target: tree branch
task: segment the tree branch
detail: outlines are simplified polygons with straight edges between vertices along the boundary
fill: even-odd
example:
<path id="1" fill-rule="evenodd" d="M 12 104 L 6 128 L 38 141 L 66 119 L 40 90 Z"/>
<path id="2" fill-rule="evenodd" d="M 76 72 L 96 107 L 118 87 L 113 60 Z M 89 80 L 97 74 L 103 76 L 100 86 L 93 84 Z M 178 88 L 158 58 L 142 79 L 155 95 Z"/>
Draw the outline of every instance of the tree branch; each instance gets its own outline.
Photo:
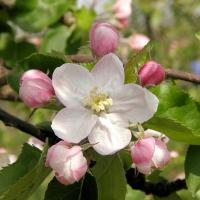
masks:
<path id="1" fill-rule="evenodd" d="M 200 82 L 200 76 L 190 73 L 177 70 L 173 69 L 165 69 L 166 76 L 170 78 L 182 80 L 187 81 L 194 83 L 195 83 L 199 84 Z"/>
<path id="2" fill-rule="evenodd" d="M 43 128 L 39 128 L 31 124 L 16 117 L 12 115 L 0 108 L 0 121 L 2 121 L 5 125 L 6 126 L 17 128 L 19 130 L 23 131 L 23 132 L 28 134 L 41 140 L 41 141 L 45 141 L 47 137 L 49 140 L 50 144 L 53 144 L 59 141 L 60 139 L 56 137 L 53 131 L 48 130 Z"/>
<path id="3" fill-rule="evenodd" d="M 182 189 L 186 189 L 187 188 L 186 184 L 185 179 L 182 180 L 178 179 L 173 182 L 161 181 L 162 182 L 152 183 L 150 182 L 145 180 L 145 176 L 144 175 L 140 173 L 136 173 L 135 169 L 129 169 L 126 173 L 126 175 L 127 183 L 134 189 L 140 190 L 146 193 L 147 194 L 152 194 L 160 197 L 164 197 L 168 196 L 172 193 Z"/>
<path id="4" fill-rule="evenodd" d="M 165 68 L 166 77 L 169 78 L 175 79 L 182 80 L 198 84 L 200 84 L 200 76 L 190 73 L 177 70 L 168 68 Z M 88 63 L 94 61 L 94 58 L 90 56 L 82 55 L 74 55 L 70 56 L 70 58 L 73 62 L 82 63 Z"/>
<path id="5" fill-rule="evenodd" d="M 4 94 L 0 92 L 0 100 L 9 101 L 16 101 L 14 102 L 19 101 L 20 101 L 20 99 L 18 95 L 12 92 L 8 93 L 9 94 Z"/>
<path id="6" fill-rule="evenodd" d="M 187 188 L 186 187 L 186 185 L 185 180 L 177 180 L 173 182 L 160 182 L 156 183 L 146 182 L 145 180 L 145 176 L 142 174 L 136 174 L 135 169 L 131 169 L 126 172 L 126 176 L 127 182 L 133 189 L 137 189 L 142 191 L 146 193 L 147 194 L 153 194 L 159 196 L 167 196 L 172 193 L 179 190 Z M 61 140 L 58 137 L 54 135 L 53 131 L 49 130 L 50 129 L 39 128 L 14 116 L 8 113 L 2 109 L 0 107 L 0 121 L 1 121 L 7 126 L 13 127 L 39 139 L 44 142 L 48 137 L 50 144 L 54 144 Z"/>

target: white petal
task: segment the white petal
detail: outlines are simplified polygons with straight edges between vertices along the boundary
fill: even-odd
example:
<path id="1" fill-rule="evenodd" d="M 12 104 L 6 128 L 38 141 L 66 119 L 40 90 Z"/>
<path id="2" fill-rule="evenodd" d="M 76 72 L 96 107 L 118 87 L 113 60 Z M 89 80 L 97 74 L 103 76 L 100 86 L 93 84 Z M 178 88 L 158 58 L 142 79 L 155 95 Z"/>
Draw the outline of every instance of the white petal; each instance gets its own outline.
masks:
<path id="1" fill-rule="evenodd" d="M 102 57 L 94 67 L 91 72 L 93 75 L 99 87 L 100 87 L 105 91 L 110 91 L 115 89 L 123 85 L 124 81 L 124 70 L 122 62 L 119 59 L 115 54 L 110 53 Z"/>
<path id="2" fill-rule="evenodd" d="M 109 111 L 112 113 L 118 113 L 122 116 L 121 117 L 133 122 L 138 122 L 142 123 L 142 122 L 146 121 L 152 117 L 156 111 L 158 106 L 158 100 L 156 96 L 147 90 L 147 89 L 135 84 L 127 84 L 117 90 L 115 93 L 111 93 L 110 96 L 111 97 L 113 101 L 113 105 L 111 106 Z"/>
<path id="3" fill-rule="evenodd" d="M 55 134 L 56 135 L 63 140 L 64 140 L 71 143 L 77 143 L 88 136 L 89 135 L 97 120 L 97 116 L 92 114 L 88 109 L 83 108 L 77 107 L 79 108 L 65 108 L 58 112 L 54 119 L 53 118 L 52 124 L 51 126 Z"/>
<path id="4" fill-rule="evenodd" d="M 111 121 L 105 118 L 99 117 L 99 118 L 96 124 L 91 133 L 88 137 L 89 142 L 94 145 L 93 147 L 99 154 L 104 155 L 109 155 L 113 154 L 118 151 L 122 149 L 128 145 L 131 139 L 131 134 L 130 130 L 124 128 L 113 124 L 112 125 Z"/>
<path id="5" fill-rule="evenodd" d="M 87 95 L 91 89 L 95 86 L 94 81 L 94 80 L 91 74 L 88 70 L 81 66 L 76 64 L 71 64 L 67 63 L 69 64 L 64 64 L 61 66 L 55 69 L 54 74 L 53 72 L 52 82 L 56 95 L 61 102 L 62 103 L 66 106 L 69 107 L 80 105 L 83 97 Z"/>
<path id="6" fill-rule="evenodd" d="M 151 163 L 144 163 L 142 164 L 136 165 L 137 169 L 140 173 L 146 174 L 150 174 L 152 170 L 151 169 Z"/>

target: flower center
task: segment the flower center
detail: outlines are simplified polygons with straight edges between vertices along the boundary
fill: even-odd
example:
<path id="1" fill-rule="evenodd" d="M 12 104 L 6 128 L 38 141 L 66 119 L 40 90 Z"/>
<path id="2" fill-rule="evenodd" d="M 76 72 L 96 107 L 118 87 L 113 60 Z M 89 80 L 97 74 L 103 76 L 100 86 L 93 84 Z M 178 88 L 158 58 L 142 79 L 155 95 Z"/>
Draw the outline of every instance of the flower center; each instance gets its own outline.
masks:
<path id="1" fill-rule="evenodd" d="M 109 98 L 109 97 L 106 93 L 100 92 L 99 92 L 97 87 L 96 87 L 90 91 L 89 95 L 84 98 L 83 102 L 85 106 L 86 107 L 90 109 L 96 113 L 105 112 L 107 112 L 109 107 L 113 104 L 113 102 L 111 98 Z"/>

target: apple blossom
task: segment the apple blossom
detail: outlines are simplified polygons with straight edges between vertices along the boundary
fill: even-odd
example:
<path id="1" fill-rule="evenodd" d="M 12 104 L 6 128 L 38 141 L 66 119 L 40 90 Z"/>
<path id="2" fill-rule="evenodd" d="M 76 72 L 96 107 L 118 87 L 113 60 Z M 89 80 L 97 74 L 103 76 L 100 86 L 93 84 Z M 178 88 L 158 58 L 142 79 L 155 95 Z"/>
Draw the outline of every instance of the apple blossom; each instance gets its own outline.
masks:
<path id="1" fill-rule="evenodd" d="M 101 58 L 90 72 L 85 68 L 76 64 L 68 63 L 56 68 L 53 74 L 52 81 L 56 96 L 60 101 L 66 107 L 59 111 L 52 122 L 52 128 L 56 135 L 63 140 L 73 143 L 78 143 L 83 139 L 88 138 L 89 142 L 97 152 L 103 155 L 113 154 L 127 146 L 131 139 L 131 133 L 128 127 L 130 122 L 132 121 L 141 123 L 151 118 L 157 110 L 158 102 L 157 97 L 147 90 L 147 89 L 135 84 L 124 84 L 124 71 L 123 64 L 115 54 L 110 53 Z"/>
<path id="2" fill-rule="evenodd" d="M 20 97 L 26 105 L 33 108 L 37 108 L 42 106 L 49 102 L 51 98 L 54 94 L 54 91 L 52 85 L 51 79 L 45 74 L 41 71 L 37 70 L 29 70 L 23 74 L 20 80 L 20 86 L 19 95 Z"/>
<path id="3" fill-rule="evenodd" d="M 139 51 L 144 48 L 144 47 L 150 40 L 146 35 L 142 34 L 134 34 L 130 37 L 129 42 L 129 44 L 131 48 L 137 51 Z"/>
<path id="4" fill-rule="evenodd" d="M 75 182 L 77 182 L 83 177 L 86 172 L 88 167 L 86 158 L 84 157 L 80 146 L 71 146 L 66 142 L 62 141 L 58 143 L 49 148 L 46 159 L 46 165 L 47 167 L 51 167 L 55 172 L 55 173 L 57 180 L 63 184 L 67 185 L 72 184 Z"/>
<path id="5" fill-rule="evenodd" d="M 90 31 L 90 43 L 91 49 L 94 55 L 98 56 L 96 57 L 101 57 L 104 55 L 115 51 L 118 45 L 119 41 L 119 36 L 117 31 L 111 24 L 107 23 L 94 23 Z"/>
<path id="6" fill-rule="evenodd" d="M 149 137 L 138 140 L 131 148 L 131 156 L 134 163 L 139 172 L 143 173 L 144 174 L 150 174 L 152 169 L 155 168 L 160 169 L 164 167 L 168 162 L 170 158 L 170 154 L 166 146 L 166 144 L 159 139 L 157 139 L 152 137 Z"/>
<path id="7" fill-rule="evenodd" d="M 139 69 L 139 80 L 142 86 L 149 86 L 156 85 L 162 82 L 165 78 L 165 71 L 163 67 L 158 63 L 152 60 L 147 62 Z"/>
<path id="8" fill-rule="evenodd" d="M 131 6 L 131 0 L 117 0 L 113 7 L 114 12 L 117 19 L 126 19 L 130 16 L 132 11 Z"/>

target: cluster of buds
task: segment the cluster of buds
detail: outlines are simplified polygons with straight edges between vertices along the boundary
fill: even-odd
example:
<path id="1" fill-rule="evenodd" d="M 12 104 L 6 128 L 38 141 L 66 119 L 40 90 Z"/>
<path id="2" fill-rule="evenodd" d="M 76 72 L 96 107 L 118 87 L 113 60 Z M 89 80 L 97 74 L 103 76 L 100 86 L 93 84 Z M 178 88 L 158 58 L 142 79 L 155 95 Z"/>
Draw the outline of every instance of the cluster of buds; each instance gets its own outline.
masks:
<path id="1" fill-rule="evenodd" d="M 39 70 L 36 70 L 32 69 L 34 70 L 29 70 L 25 72 L 22 76 L 20 80 L 20 86 L 19 95 L 23 102 L 28 106 L 32 108 L 36 108 L 44 106 L 44 105 L 50 101 L 50 100 L 54 95 L 54 91 L 51 80 L 46 74 Z"/>
<path id="2" fill-rule="evenodd" d="M 150 174 L 153 168 L 154 169 L 160 169 L 164 167 L 169 162 L 170 158 L 170 154 L 165 143 L 165 142 L 167 142 L 162 140 L 162 134 L 159 132 L 148 129 L 149 130 L 144 131 L 142 139 L 138 139 L 134 145 L 132 145 L 131 150 L 131 154 L 132 160 L 135 166 L 140 173 L 146 174 Z"/>
<path id="3" fill-rule="evenodd" d="M 49 148 L 46 159 L 46 165 L 47 167 L 51 167 L 55 172 L 55 176 L 59 182 L 65 185 L 73 184 L 74 182 L 78 182 L 84 175 L 86 172 L 88 167 L 86 158 L 83 155 L 82 150 L 80 146 L 72 146 L 68 143 L 64 141 L 61 141 Z"/>

